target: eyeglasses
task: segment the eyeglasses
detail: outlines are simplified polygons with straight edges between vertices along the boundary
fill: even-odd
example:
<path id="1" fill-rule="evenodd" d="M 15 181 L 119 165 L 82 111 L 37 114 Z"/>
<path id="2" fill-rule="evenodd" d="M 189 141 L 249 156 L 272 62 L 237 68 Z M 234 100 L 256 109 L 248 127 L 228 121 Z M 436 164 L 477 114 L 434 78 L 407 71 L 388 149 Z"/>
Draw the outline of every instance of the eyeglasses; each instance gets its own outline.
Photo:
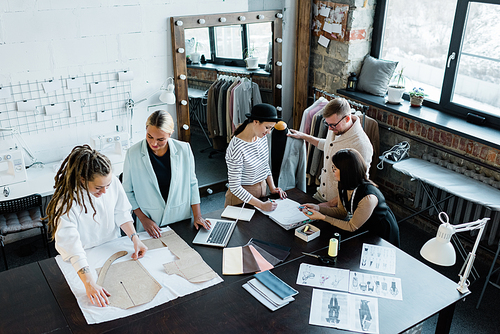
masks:
<path id="1" fill-rule="evenodd" d="M 337 123 L 333 124 L 328 123 L 324 118 L 323 120 L 324 124 L 331 130 L 337 129 L 336 128 L 340 122 L 343 122 L 341 121 L 349 115 L 347 114 L 343 116 Z"/>

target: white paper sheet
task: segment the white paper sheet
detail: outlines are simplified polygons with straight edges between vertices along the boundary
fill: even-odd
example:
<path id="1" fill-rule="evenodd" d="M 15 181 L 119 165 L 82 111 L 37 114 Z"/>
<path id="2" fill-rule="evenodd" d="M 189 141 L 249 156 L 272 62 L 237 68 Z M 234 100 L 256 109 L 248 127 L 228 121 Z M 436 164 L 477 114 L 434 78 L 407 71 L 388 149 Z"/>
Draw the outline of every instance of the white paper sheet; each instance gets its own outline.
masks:
<path id="1" fill-rule="evenodd" d="M 313 290 L 310 312 L 309 324 L 342 329 L 358 332 L 369 333 L 379 333 L 378 299 L 374 298 L 324 290 L 314 289 Z"/>
<path id="2" fill-rule="evenodd" d="M 0 99 L 3 99 L 10 98 L 12 94 L 11 93 L 11 88 L 9 87 L 0 87 Z"/>
<path id="3" fill-rule="evenodd" d="M 328 47 L 330 40 L 322 35 L 320 35 L 318 40 L 318 44 L 319 44 L 324 47 Z"/>
<path id="4" fill-rule="evenodd" d="M 360 269 L 392 274 L 396 274 L 396 253 L 395 249 L 388 247 L 384 247 L 375 245 L 367 244 L 363 244 L 363 245 L 360 263 Z"/>
<path id="5" fill-rule="evenodd" d="M 61 85 L 60 81 L 56 79 L 55 79 L 42 83 L 43 88 L 46 94 L 57 90 L 61 88 L 62 88 Z"/>
<path id="6" fill-rule="evenodd" d="M 349 279 L 349 292 L 358 294 L 397 300 L 402 300 L 402 287 L 400 278 L 356 272 L 351 271 Z"/>
<path id="7" fill-rule="evenodd" d="M 148 271 L 163 287 L 151 302 L 128 309 L 122 309 L 114 307 L 107 307 L 103 308 L 97 307 L 91 304 L 86 294 L 84 286 L 70 262 L 64 262 L 59 254 L 55 259 L 73 293 L 82 312 L 88 324 L 99 323 L 125 317 L 141 312 L 182 296 L 198 291 L 217 284 L 224 280 L 219 276 L 209 281 L 202 283 L 194 284 L 177 275 L 170 275 L 166 274 L 163 264 L 178 259 L 165 247 L 148 251 L 144 257 L 139 260 Z M 97 275 L 94 269 L 102 267 L 105 261 L 112 255 L 118 251 L 125 250 L 129 252 L 127 255 L 115 261 L 116 263 L 129 260 L 133 251 L 133 244 L 128 237 L 123 237 L 111 241 L 102 245 L 86 250 L 90 268 L 97 280 Z M 147 231 L 139 234 L 141 239 L 148 239 Z M 171 230 L 167 226 L 161 230 L 163 231 Z"/>
<path id="8" fill-rule="evenodd" d="M 298 208 L 300 204 L 288 198 L 283 200 L 280 199 L 276 200 L 277 208 L 273 211 L 264 211 L 256 208 L 264 214 L 268 216 L 274 221 L 286 229 L 289 227 L 295 227 L 304 222 L 309 220 Z"/>
<path id="9" fill-rule="evenodd" d="M 84 78 L 80 78 L 74 77 L 76 78 L 69 78 L 66 80 L 67 88 L 69 89 L 73 89 L 80 88 L 84 85 L 85 81 Z"/>
<path id="10" fill-rule="evenodd" d="M 331 8 L 327 7 L 321 7 L 319 13 L 321 16 L 328 17 L 330 13 Z"/>
<path id="11" fill-rule="evenodd" d="M 341 269 L 323 266 L 318 266 L 302 263 L 299 268 L 296 284 L 328 289 L 330 289 L 348 292 L 349 288 L 349 270 L 345 269 Z"/>

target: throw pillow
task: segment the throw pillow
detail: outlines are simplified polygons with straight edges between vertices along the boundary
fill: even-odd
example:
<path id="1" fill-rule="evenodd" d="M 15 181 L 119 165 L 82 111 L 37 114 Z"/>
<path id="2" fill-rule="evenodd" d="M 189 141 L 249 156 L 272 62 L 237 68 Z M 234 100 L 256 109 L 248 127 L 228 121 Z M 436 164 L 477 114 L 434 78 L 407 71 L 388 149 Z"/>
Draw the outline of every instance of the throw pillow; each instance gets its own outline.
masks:
<path id="1" fill-rule="evenodd" d="M 399 62 L 378 59 L 371 56 L 367 55 L 364 60 L 358 80 L 357 89 L 378 96 L 384 96 L 387 92 L 387 88 L 390 80 Z"/>

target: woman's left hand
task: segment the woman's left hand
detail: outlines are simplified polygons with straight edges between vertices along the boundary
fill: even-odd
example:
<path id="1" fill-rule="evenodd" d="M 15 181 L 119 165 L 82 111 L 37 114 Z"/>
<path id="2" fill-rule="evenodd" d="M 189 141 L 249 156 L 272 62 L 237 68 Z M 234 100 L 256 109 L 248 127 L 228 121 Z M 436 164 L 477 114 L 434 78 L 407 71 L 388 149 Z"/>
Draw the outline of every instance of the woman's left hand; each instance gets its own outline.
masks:
<path id="1" fill-rule="evenodd" d="M 132 258 L 136 260 L 143 257 L 147 251 L 149 249 L 144 244 L 139 238 L 138 236 L 137 236 L 133 238 L 135 252 L 136 253 L 132 254 Z"/>
<path id="2" fill-rule="evenodd" d="M 304 206 L 303 208 L 299 208 L 300 211 L 310 219 L 313 220 L 324 220 L 325 218 L 325 216 L 319 212 L 313 209 Z"/>
<path id="3" fill-rule="evenodd" d="M 200 226 L 208 230 L 211 228 L 211 225 L 209 221 L 204 219 L 203 217 L 199 216 L 194 218 L 194 225 L 197 230 L 198 230 Z"/>
<path id="4" fill-rule="evenodd" d="M 287 197 L 287 196 L 286 192 L 281 189 L 282 188 L 277 187 L 269 191 L 273 194 L 279 194 L 280 198 L 282 199 L 286 199 Z"/>

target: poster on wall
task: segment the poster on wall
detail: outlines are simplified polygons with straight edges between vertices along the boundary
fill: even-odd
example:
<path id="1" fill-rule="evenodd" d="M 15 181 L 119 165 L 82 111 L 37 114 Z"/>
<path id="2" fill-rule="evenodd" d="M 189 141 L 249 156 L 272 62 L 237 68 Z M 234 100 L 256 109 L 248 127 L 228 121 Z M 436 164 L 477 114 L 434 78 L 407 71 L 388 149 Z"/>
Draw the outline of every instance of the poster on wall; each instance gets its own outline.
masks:
<path id="1" fill-rule="evenodd" d="M 325 39 L 338 41 L 342 42 L 345 41 L 346 35 L 346 30 L 348 15 L 349 5 L 336 3 L 328 1 L 314 1 L 313 10 L 314 15 L 312 28 L 314 35 L 318 36 L 323 43 L 319 43 L 325 47 L 329 46 Z"/>

